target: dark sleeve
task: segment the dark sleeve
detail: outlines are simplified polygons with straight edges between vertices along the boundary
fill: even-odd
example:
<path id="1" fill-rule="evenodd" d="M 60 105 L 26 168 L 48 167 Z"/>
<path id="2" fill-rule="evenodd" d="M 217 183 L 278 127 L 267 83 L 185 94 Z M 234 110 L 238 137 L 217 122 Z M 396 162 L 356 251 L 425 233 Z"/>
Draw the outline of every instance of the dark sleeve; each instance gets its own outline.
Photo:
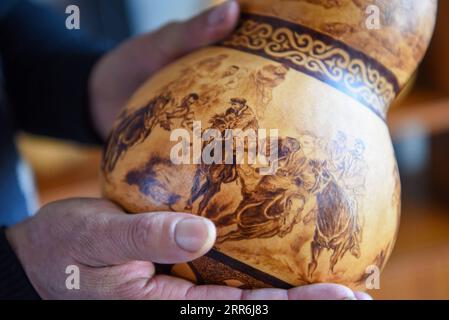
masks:
<path id="1" fill-rule="evenodd" d="M 18 259 L 10 246 L 5 234 L 5 229 L 0 227 L 0 300 L 39 300 L 40 298 L 28 279 Z"/>
<path id="2" fill-rule="evenodd" d="M 56 12 L 49 8 L 24 1 L 14 0 L 15 4 L 0 19 L 0 51 L 3 62 L 5 87 L 16 128 L 35 134 L 43 135 L 86 143 L 98 143 L 102 142 L 92 124 L 89 110 L 88 81 L 92 69 L 94 65 L 107 49 L 112 45 L 90 40 L 79 30 L 67 30 L 65 26 L 66 17 L 63 10 Z M 82 26 L 82 7 L 81 9 L 81 30 Z"/>

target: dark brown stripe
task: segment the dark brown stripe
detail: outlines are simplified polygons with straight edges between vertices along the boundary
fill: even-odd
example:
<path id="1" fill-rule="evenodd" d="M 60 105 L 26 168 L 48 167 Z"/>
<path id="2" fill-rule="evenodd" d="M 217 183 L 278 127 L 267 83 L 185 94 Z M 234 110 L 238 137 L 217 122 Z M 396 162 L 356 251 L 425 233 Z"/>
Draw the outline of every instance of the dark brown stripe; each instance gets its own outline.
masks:
<path id="1" fill-rule="evenodd" d="M 206 256 L 217 261 L 227 265 L 234 269 L 251 277 L 269 285 L 275 288 L 285 289 L 289 289 L 293 287 L 292 285 L 271 275 L 260 270 L 254 268 L 244 263 L 214 249 L 213 249 L 206 254 Z"/>
<path id="2" fill-rule="evenodd" d="M 276 61 L 296 70 L 309 75 L 333 87 L 357 100 L 372 111 L 384 121 L 386 116 L 386 110 L 394 98 L 399 92 L 400 88 L 395 75 L 379 62 L 362 52 L 349 46 L 342 42 L 331 37 L 304 26 L 273 17 L 250 14 L 243 14 L 239 27 L 235 33 L 218 45 L 220 46 L 235 49 Z M 293 34 L 309 36 L 314 40 L 331 47 L 326 53 L 334 51 L 331 55 L 327 55 L 325 60 L 319 61 L 319 56 L 324 48 L 318 44 L 309 52 L 296 51 L 298 55 L 295 55 L 295 49 L 290 45 L 288 37 L 277 34 L 278 38 L 272 37 L 277 32 L 285 32 L 290 30 Z M 336 71 L 342 71 L 341 79 L 332 79 L 329 75 L 335 76 L 335 70 L 328 66 L 329 63 L 338 63 L 346 66 Z M 267 40 L 277 53 L 293 52 L 293 56 L 284 56 L 273 54 L 267 48 L 261 46 L 262 40 Z M 268 25 L 272 27 L 272 35 L 266 30 L 258 30 L 262 33 L 248 36 L 248 27 L 256 29 Z M 309 65 L 301 65 L 301 63 L 296 63 L 291 59 L 302 59 L 301 56 L 314 59 Z M 366 70 L 378 72 L 379 77 L 370 76 Z M 317 70 L 316 68 L 319 62 L 326 66 L 324 70 Z M 361 94 L 358 90 L 363 88 L 365 94 Z M 365 96 L 367 92 L 370 97 L 372 101 Z M 301 43 L 295 43 L 295 46 L 301 46 Z"/>

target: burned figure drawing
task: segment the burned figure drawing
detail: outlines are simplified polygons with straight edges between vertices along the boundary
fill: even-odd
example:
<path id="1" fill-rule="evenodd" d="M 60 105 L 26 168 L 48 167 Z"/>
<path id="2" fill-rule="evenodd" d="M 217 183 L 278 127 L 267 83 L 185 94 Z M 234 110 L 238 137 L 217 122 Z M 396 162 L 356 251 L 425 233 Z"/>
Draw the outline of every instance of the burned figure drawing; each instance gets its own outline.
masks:
<path id="1" fill-rule="evenodd" d="M 198 214 L 203 215 L 207 205 L 214 195 L 220 191 L 222 184 L 234 182 L 237 178 L 237 166 L 234 158 L 231 164 L 225 164 L 224 158 L 222 163 L 204 164 L 199 165 L 196 172 L 192 190 L 191 197 L 186 208 L 187 210 L 191 210 L 194 202 L 201 197 L 203 197 L 199 205 Z M 249 129 L 258 130 L 258 123 L 254 113 L 248 105 L 245 99 L 234 98 L 230 102 L 230 107 L 224 113 L 215 115 L 210 121 L 210 127 L 207 129 L 217 129 L 223 138 L 225 138 L 226 130 L 233 129 L 238 129 L 245 130 Z M 207 144 L 212 141 L 206 141 L 203 146 Z M 222 154 L 225 155 L 224 149 Z M 232 156 L 235 158 L 235 154 Z"/>
<path id="2" fill-rule="evenodd" d="M 220 70 L 221 65 L 229 56 L 225 54 L 220 54 L 220 55 L 209 57 L 198 61 L 195 65 L 182 69 L 177 78 L 161 88 L 160 91 L 170 91 L 178 93 L 184 93 L 199 85 L 206 84 L 211 80 L 215 80 L 219 79 L 221 75 Z"/>
<path id="3" fill-rule="evenodd" d="M 278 157 L 279 169 L 275 175 L 260 176 L 255 168 L 248 165 L 240 165 L 237 169 L 237 174 L 243 198 L 236 210 L 232 213 L 224 216 L 219 219 L 214 221 L 221 228 L 233 225 L 237 227 L 228 233 L 218 236 L 217 242 L 222 243 L 226 241 L 260 238 L 269 238 L 277 235 L 281 237 L 289 233 L 298 220 L 300 213 L 293 210 L 293 202 L 295 198 L 301 203 L 305 203 L 305 194 L 301 187 L 302 180 L 292 172 L 299 169 L 292 159 L 300 148 L 299 142 L 293 138 L 280 138 L 278 144 L 279 148 Z M 298 188 L 291 188 L 295 186 Z"/>
<path id="4" fill-rule="evenodd" d="M 146 196 L 150 196 L 157 205 L 162 205 L 167 206 L 170 210 L 175 211 L 172 206 L 178 202 L 182 196 L 172 191 L 170 187 L 170 182 L 177 178 L 176 175 L 176 171 L 170 169 L 174 166 L 169 159 L 165 159 L 155 156 L 150 159 L 143 168 L 129 171 L 125 178 L 129 185 L 138 187 L 140 192 Z"/>
<path id="5" fill-rule="evenodd" d="M 178 168 L 169 164 L 170 159 L 161 155 L 153 156 L 147 164 L 129 171 L 124 180 L 130 185 L 137 186 L 142 194 L 151 198 L 153 202 L 172 210 L 186 210 L 211 219 L 218 226 L 217 245 L 251 239 L 264 239 L 272 237 L 287 237 L 298 224 L 310 227 L 313 237 L 310 246 L 311 254 L 306 277 L 312 279 L 324 250 L 331 252 L 330 271 L 334 272 L 339 261 L 348 254 L 359 259 L 362 237 L 363 217 L 359 216 L 365 191 L 366 177 L 368 169 L 365 158 L 365 146 L 362 140 L 349 138 L 344 132 L 337 132 L 331 141 L 304 130 L 293 136 L 280 136 L 276 138 L 277 155 L 273 160 L 276 164 L 276 169 L 271 175 L 261 175 L 259 164 L 238 163 L 235 145 L 231 163 L 224 157 L 229 155 L 222 144 L 221 163 L 207 164 L 203 163 L 189 167 L 188 183 L 192 182 L 192 188 L 172 194 L 170 188 L 178 178 Z M 144 142 L 157 127 L 165 131 L 183 128 L 192 133 L 194 120 L 204 119 L 207 124 L 202 130 L 214 129 L 220 136 L 219 140 L 226 140 L 226 134 L 233 129 L 259 131 L 266 110 L 272 102 L 274 90 L 281 85 L 288 75 L 289 68 L 281 64 L 270 63 L 251 73 L 241 65 L 224 64 L 228 57 L 224 54 L 200 60 L 194 67 L 181 70 L 179 77 L 161 88 L 144 107 L 125 112 L 120 115 L 104 155 L 103 169 L 107 176 L 128 150 Z M 258 149 L 270 155 L 273 148 L 271 138 L 257 140 Z M 220 194 L 230 188 L 239 192 L 239 196 L 226 202 L 220 198 Z M 217 137 L 212 137 L 201 146 L 203 152 Z M 246 157 L 249 152 L 248 139 L 242 145 Z"/>
<path id="6" fill-rule="evenodd" d="M 332 272 L 340 259 L 348 252 L 356 258 L 360 258 L 360 243 L 362 239 L 362 226 L 358 213 L 360 209 L 359 199 L 363 196 L 365 185 L 367 167 L 364 157 L 365 146 L 361 140 L 356 139 L 352 148 L 348 147 L 348 139 L 344 133 L 340 132 L 336 136 L 322 152 L 328 155 L 326 161 L 314 158 L 310 151 L 306 154 L 301 146 L 301 140 L 289 137 L 279 139 L 278 169 L 274 175 L 263 176 L 259 175 L 256 167 L 248 164 L 222 164 L 200 165 L 195 175 L 191 196 L 186 209 L 192 209 L 193 204 L 199 200 L 198 214 L 212 219 L 220 229 L 231 228 L 228 232 L 219 234 L 217 240 L 218 244 L 228 241 L 236 241 L 277 236 L 282 237 L 290 233 L 294 226 L 302 221 L 306 224 L 315 223 L 314 237 L 311 244 L 312 260 L 309 265 L 309 277 L 312 277 L 317 267 L 318 259 L 324 249 L 332 251 L 329 268 Z M 255 129 L 259 127 L 255 114 L 244 99 L 231 99 L 231 106 L 225 113 L 214 116 L 210 123 L 210 128 L 218 129 L 223 135 L 226 129 L 241 128 L 242 130 L 250 128 Z M 221 190 L 223 185 L 236 183 L 240 186 L 242 198 L 241 202 L 233 212 L 221 215 L 207 207 Z M 313 209 L 306 212 L 305 208 L 311 204 Z M 310 141 L 320 141 L 311 137 Z M 324 148 L 319 143 L 316 148 Z"/>
<path id="7" fill-rule="evenodd" d="M 166 92 L 154 98 L 144 107 L 130 113 L 122 114 L 118 124 L 109 138 L 104 156 L 103 165 L 104 172 L 111 172 L 120 158 L 127 150 L 144 141 L 151 133 L 154 128 L 158 125 L 165 130 L 170 131 L 174 120 L 180 120 L 183 127 L 189 127 L 192 118 L 191 107 L 198 99 L 198 95 L 194 93 L 190 94 L 183 98 L 180 104 L 177 104 L 171 92 Z"/>
<path id="8" fill-rule="evenodd" d="M 197 82 L 202 80 L 206 83 L 214 83 L 214 79 L 231 77 L 236 73 L 228 72 L 223 74 L 219 71 L 223 61 L 229 57 L 223 54 L 200 60 L 195 67 L 182 70 L 178 78 L 159 89 L 157 95 L 153 98 L 143 107 L 139 108 L 132 112 L 127 112 L 126 109 L 118 115 L 118 123 L 114 129 L 113 134 L 109 137 L 106 150 L 103 156 L 103 169 L 106 173 L 111 172 L 122 155 L 129 149 L 145 140 L 151 133 L 154 128 L 158 125 L 166 131 L 173 129 L 174 121 L 181 120 L 180 127 L 190 129 L 194 118 L 193 104 L 200 104 L 200 93 L 201 95 L 201 102 L 204 103 L 205 96 L 204 92 L 211 92 L 210 88 L 205 87 Z M 194 87 L 202 86 L 202 92 L 188 92 Z M 216 93 L 218 96 L 221 92 Z"/>
<path id="9" fill-rule="evenodd" d="M 358 213 L 360 209 L 360 200 L 365 189 L 366 175 L 368 169 L 364 157 L 365 146 L 361 140 L 357 139 L 352 149 L 347 147 L 347 138 L 344 133 L 339 132 L 336 139 L 330 142 L 328 169 L 323 171 L 323 183 L 317 194 L 317 208 L 309 214 L 315 214 L 315 232 L 311 246 L 312 260 L 309 265 L 309 277 L 312 277 L 317 267 L 319 257 L 323 249 L 332 250 L 332 255 L 330 261 L 330 270 L 332 273 L 337 263 L 348 251 L 356 258 L 360 258 L 360 243 L 362 239 L 362 225 Z M 311 221 L 310 217 L 306 217 L 304 221 Z"/>
<path id="10" fill-rule="evenodd" d="M 257 106 L 256 113 L 257 117 L 260 118 L 264 117 L 266 111 L 273 98 L 273 90 L 284 82 L 289 71 L 289 67 L 284 65 L 277 65 L 271 64 L 265 66 L 259 70 L 253 72 L 248 75 L 248 80 L 244 86 L 243 95 L 248 97 L 252 97 L 254 105 Z"/>
<path id="11" fill-rule="evenodd" d="M 312 277 L 318 265 L 318 259 L 324 249 L 332 251 L 329 270 L 333 272 L 336 265 L 348 252 L 356 258 L 360 257 L 360 244 L 362 240 L 362 224 L 358 212 L 360 208 L 359 199 L 364 193 L 367 166 L 363 157 L 364 147 L 362 140 L 356 140 L 353 148 L 348 148 L 346 136 L 340 132 L 323 152 L 330 153 L 326 158 L 331 160 L 314 159 L 310 153 L 305 153 L 301 145 L 301 139 L 291 138 L 279 138 L 278 168 L 275 174 L 264 176 L 259 175 L 256 167 L 247 164 L 233 165 L 212 165 L 198 169 L 192 193 L 191 203 L 200 200 L 199 214 L 212 219 L 221 230 L 232 228 L 227 233 L 219 233 L 217 240 L 218 245 L 227 242 L 260 238 L 283 237 L 290 233 L 295 225 L 302 222 L 307 225 L 314 223 L 315 229 L 311 246 L 312 259 L 309 264 L 308 277 Z M 242 199 L 237 208 L 228 214 L 220 215 L 213 212 L 209 214 L 208 206 L 215 195 L 219 193 L 223 185 L 237 182 L 241 189 Z M 310 141 L 321 141 L 317 138 Z M 317 144 L 317 148 L 323 147 Z"/>
<path id="12" fill-rule="evenodd" d="M 354 207 L 350 198 L 346 193 L 344 189 L 340 187 L 334 179 L 328 176 L 328 181 L 322 189 L 317 195 L 317 202 L 315 232 L 311 246 L 312 260 L 309 265 L 309 275 L 311 278 L 317 267 L 318 259 L 323 249 L 327 249 L 332 251 L 332 255 L 330 259 L 330 271 L 333 272 L 335 267 L 338 262 L 348 251 L 356 258 L 360 258 L 361 229 L 357 212 Z"/>
<path id="13" fill-rule="evenodd" d="M 103 169 L 106 174 L 114 169 L 117 162 L 127 150 L 144 141 L 157 125 L 167 131 L 172 129 L 177 120 L 181 121 L 180 127 L 191 129 L 192 124 L 195 117 L 195 111 L 207 110 L 217 106 L 226 104 L 225 93 L 245 87 L 243 83 L 249 77 L 255 84 L 255 92 L 246 92 L 252 97 L 256 97 L 255 102 L 264 108 L 272 101 L 272 90 L 284 81 L 288 68 L 281 65 L 268 64 L 253 74 L 249 74 L 246 68 L 232 64 L 224 69 L 223 64 L 229 57 L 225 53 L 200 60 L 192 67 L 182 69 L 176 79 L 161 87 L 153 98 L 144 106 L 130 112 L 125 110 L 118 116 L 118 122 L 112 134 L 109 138 L 106 150 L 104 154 Z"/>

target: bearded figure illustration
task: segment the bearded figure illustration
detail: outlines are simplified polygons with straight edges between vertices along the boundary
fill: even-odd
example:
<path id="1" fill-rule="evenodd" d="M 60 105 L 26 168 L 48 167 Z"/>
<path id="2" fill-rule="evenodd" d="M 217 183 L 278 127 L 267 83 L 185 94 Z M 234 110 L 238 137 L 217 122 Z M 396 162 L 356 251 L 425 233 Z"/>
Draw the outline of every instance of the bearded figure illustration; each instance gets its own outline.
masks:
<path id="1" fill-rule="evenodd" d="M 366 170 L 363 160 L 363 143 L 357 140 L 353 150 L 349 150 L 346 145 L 339 145 L 340 148 L 328 147 L 322 152 L 331 152 L 340 163 L 312 158 L 302 150 L 301 141 L 290 137 L 278 139 L 278 167 L 274 175 L 261 176 L 256 166 L 248 164 L 232 165 L 221 164 L 203 165 L 197 170 L 190 205 L 196 201 L 200 201 L 198 210 L 202 215 L 212 219 L 220 230 L 229 230 L 218 234 L 217 244 L 233 241 L 268 238 L 277 236 L 282 238 L 290 233 L 295 225 L 302 222 L 306 225 L 314 223 L 315 229 L 310 251 L 312 259 L 309 264 L 308 277 L 312 278 L 322 251 L 326 249 L 332 252 L 330 260 L 330 271 L 333 272 L 336 265 L 348 251 L 356 258 L 360 257 L 360 243 L 362 239 L 362 227 L 358 214 L 359 207 L 358 198 L 363 195 Z M 237 183 L 240 187 L 242 199 L 236 209 L 230 213 L 221 215 L 208 211 L 208 206 L 224 184 Z M 225 121 L 216 121 L 225 115 L 217 115 L 214 123 L 216 128 L 229 128 Z M 341 132 L 338 138 L 340 142 L 346 142 L 346 138 Z M 238 118 L 244 122 L 246 117 Z M 342 157 L 339 153 L 348 155 Z"/>
<path id="2" fill-rule="evenodd" d="M 203 198 L 199 205 L 198 214 L 204 215 L 206 207 L 209 202 L 220 190 L 223 183 L 229 183 L 234 182 L 237 178 L 237 166 L 234 153 L 233 155 L 232 164 L 225 164 L 226 159 L 222 159 L 221 163 L 205 164 L 199 165 L 196 172 L 192 190 L 192 194 L 190 199 L 186 208 L 189 211 L 192 207 L 192 203 L 202 196 Z M 216 115 L 210 120 L 210 127 L 207 129 L 215 129 L 219 131 L 222 138 L 226 139 L 225 135 L 227 131 L 239 128 L 243 131 L 248 130 L 252 130 L 256 131 L 258 128 L 258 123 L 254 113 L 248 105 L 246 99 L 233 98 L 230 102 L 231 106 L 227 109 L 225 113 Z M 203 151 L 205 145 L 214 142 L 208 141 L 203 143 Z M 224 145 L 222 145 L 222 155 L 225 155 Z"/>
<path id="3" fill-rule="evenodd" d="M 265 66 L 259 70 L 250 73 L 243 90 L 243 95 L 254 99 L 253 103 L 257 106 L 256 112 L 257 118 L 263 118 L 267 109 L 273 98 L 273 90 L 284 82 L 289 71 L 289 66 L 270 64 Z"/>
<path id="4" fill-rule="evenodd" d="M 294 224 L 299 221 L 299 215 L 291 214 L 293 199 L 298 198 L 303 204 L 305 200 L 304 195 L 300 189 L 291 189 L 292 185 L 301 186 L 300 178 L 294 175 L 293 171 L 299 169 L 292 159 L 300 148 L 299 142 L 295 139 L 291 138 L 284 139 L 280 138 L 278 142 L 278 160 L 279 168 L 275 175 L 269 175 L 261 176 L 257 173 L 257 169 L 249 165 L 241 165 L 237 167 L 237 175 L 243 198 L 238 207 L 233 213 L 225 216 L 215 221 L 218 226 L 223 227 L 233 225 L 237 228 L 226 234 L 218 236 L 217 243 L 222 243 L 226 241 L 259 238 L 268 238 L 277 235 L 281 237 L 290 232 Z"/>
<path id="5" fill-rule="evenodd" d="M 335 266 L 342 257 L 349 251 L 354 257 L 359 258 L 360 254 L 361 228 L 356 209 L 351 200 L 337 183 L 332 176 L 327 173 L 323 173 L 326 181 L 317 195 L 316 222 L 316 227 L 313 240 L 311 245 L 312 259 L 309 265 L 309 277 L 312 277 L 317 265 L 319 256 L 323 249 L 327 249 L 332 251 L 332 255 L 330 259 L 330 271 L 333 272 Z"/>
<path id="6" fill-rule="evenodd" d="M 343 133 L 338 131 L 336 139 L 331 141 L 327 149 L 329 159 L 322 173 L 321 185 L 316 194 L 317 207 L 304 218 L 305 223 L 315 220 L 316 228 L 311 246 L 312 260 L 309 265 L 309 277 L 312 277 L 318 263 L 318 257 L 324 248 L 333 251 L 330 260 L 330 271 L 333 272 L 336 264 L 348 251 L 356 258 L 360 258 L 360 243 L 362 239 L 362 224 L 358 215 L 360 208 L 360 199 L 363 195 L 365 187 L 366 176 L 368 169 L 363 158 L 365 148 L 363 142 L 357 139 L 353 151 L 347 147 L 347 136 Z"/>
<path id="7" fill-rule="evenodd" d="M 202 59 L 193 66 L 187 67 L 180 72 L 178 77 L 159 90 L 162 92 L 169 91 L 178 96 L 186 95 L 193 87 L 199 98 L 198 105 L 203 109 L 211 108 L 221 103 L 220 98 L 227 90 L 234 89 L 238 84 L 240 80 L 244 75 L 244 69 L 234 65 L 230 66 L 223 70 L 222 66 L 224 61 L 229 57 L 223 54 Z"/>

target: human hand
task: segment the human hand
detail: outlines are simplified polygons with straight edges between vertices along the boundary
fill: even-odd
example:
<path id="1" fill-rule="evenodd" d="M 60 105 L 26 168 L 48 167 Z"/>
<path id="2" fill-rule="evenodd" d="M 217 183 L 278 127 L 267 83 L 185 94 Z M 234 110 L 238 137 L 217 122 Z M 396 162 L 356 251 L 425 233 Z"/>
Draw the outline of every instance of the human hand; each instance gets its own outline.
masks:
<path id="1" fill-rule="evenodd" d="M 26 273 L 34 287 L 42 298 L 47 299 L 188 299 L 196 300 L 211 299 L 262 299 L 290 299 L 294 300 L 313 299 L 369 299 L 364 293 L 355 293 L 344 286 L 332 284 L 320 284 L 300 287 L 288 290 L 272 289 L 248 290 L 210 285 L 204 286 L 197 286 L 187 281 L 169 276 L 155 274 L 155 263 L 170 264 L 191 261 L 203 255 L 214 245 L 216 233 L 213 223 L 206 219 L 188 214 L 160 212 L 136 215 L 127 215 L 110 201 L 94 199 L 72 199 L 52 203 L 42 208 L 37 215 L 18 225 L 7 230 L 7 237 L 23 266 Z M 66 286 L 66 267 L 74 264 L 80 269 L 80 290 L 69 290 Z"/>
<path id="2" fill-rule="evenodd" d="M 179 57 L 199 48 L 219 41 L 231 32 L 237 24 L 239 13 L 239 6 L 235 0 L 230 0 L 186 22 L 170 24 L 153 33 L 146 34 L 127 41 L 101 59 L 92 72 L 90 84 L 91 109 L 94 125 L 103 138 L 106 138 L 120 109 L 124 107 L 126 102 L 142 83 L 163 67 Z"/>

